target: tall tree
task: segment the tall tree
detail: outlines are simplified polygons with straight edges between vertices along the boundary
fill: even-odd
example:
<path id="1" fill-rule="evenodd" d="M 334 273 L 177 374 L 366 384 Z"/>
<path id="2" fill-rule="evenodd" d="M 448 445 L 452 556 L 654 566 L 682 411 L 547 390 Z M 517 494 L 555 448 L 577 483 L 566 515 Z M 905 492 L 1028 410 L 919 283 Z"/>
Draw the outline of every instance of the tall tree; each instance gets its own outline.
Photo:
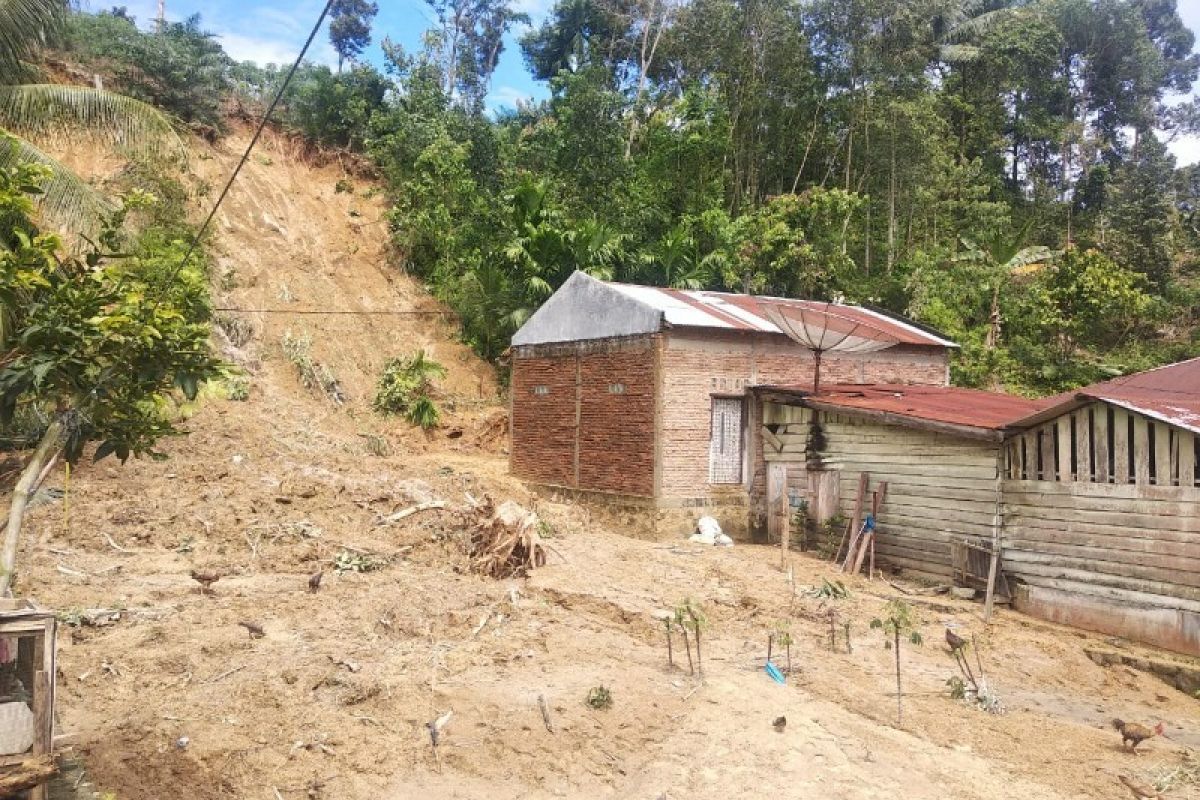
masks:
<path id="1" fill-rule="evenodd" d="M 329 38 L 338 56 L 338 72 L 342 70 L 344 62 L 355 62 L 371 41 L 371 24 L 378 11 L 378 5 L 370 0 L 336 0 L 330 9 Z"/>

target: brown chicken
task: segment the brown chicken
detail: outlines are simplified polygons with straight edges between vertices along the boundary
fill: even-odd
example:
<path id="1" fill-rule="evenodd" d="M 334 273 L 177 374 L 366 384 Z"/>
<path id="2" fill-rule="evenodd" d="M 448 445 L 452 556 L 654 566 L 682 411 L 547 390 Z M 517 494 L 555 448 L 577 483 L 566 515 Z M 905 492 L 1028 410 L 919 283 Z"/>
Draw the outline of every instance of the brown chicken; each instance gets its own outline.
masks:
<path id="1" fill-rule="evenodd" d="M 1127 723 L 1119 719 L 1112 719 L 1112 725 L 1122 736 L 1122 744 L 1132 752 L 1136 752 L 1136 748 L 1142 741 L 1164 734 L 1164 725 L 1160 722 L 1152 728 L 1136 723 Z"/>
<path id="2" fill-rule="evenodd" d="M 310 592 L 314 593 L 319 590 L 323 576 L 323 571 L 318 571 L 310 576 L 308 580 L 308 588 Z"/>
<path id="3" fill-rule="evenodd" d="M 190 577 L 201 585 L 203 593 L 211 593 L 211 586 L 221 578 L 220 574 L 209 572 L 201 572 L 193 569 L 190 573 Z"/>
<path id="4" fill-rule="evenodd" d="M 967 640 L 955 633 L 950 628 L 946 628 L 945 639 L 951 650 L 953 652 L 960 650 L 967 644 Z"/>

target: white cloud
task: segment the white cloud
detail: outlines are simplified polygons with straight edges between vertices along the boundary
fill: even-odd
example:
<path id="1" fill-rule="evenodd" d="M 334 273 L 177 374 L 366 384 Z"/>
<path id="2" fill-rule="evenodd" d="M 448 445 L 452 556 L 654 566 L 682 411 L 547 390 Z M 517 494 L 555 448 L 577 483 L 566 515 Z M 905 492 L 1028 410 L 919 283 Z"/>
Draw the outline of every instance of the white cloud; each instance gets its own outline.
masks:
<path id="1" fill-rule="evenodd" d="M 485 101 L 487 106 L 490 110 L 495 111 L 505 108 L 516 109 L 520 103 L 527 103 L 533 100 L 530 92 L 510 86 L 500 86 L 492 90 L 488 95 Z"/>
<path id="2" fill-rule="evenodd" d="M 1168 148 L 1175 157 L 1177 162 L 1177 166 L 1183 166 L 1200 163 L 1200 136 L 1195 135 L 1181 136 L 1168 144 Z"/>
<path id="3" fill-rule="evenodd" d="M 282 66 L 291 64 L 297 56 L 302 43 L 273 38 L 257 37 L 219 31 L 218 38 L 226 51 L 235 61 L 252 61 L 262 65 L 272 63 Z M 337 62 L 336 52 L 326 43 L 314 42 L 307 55 L 307 60 L 317 63 L 335 66 Z"/>

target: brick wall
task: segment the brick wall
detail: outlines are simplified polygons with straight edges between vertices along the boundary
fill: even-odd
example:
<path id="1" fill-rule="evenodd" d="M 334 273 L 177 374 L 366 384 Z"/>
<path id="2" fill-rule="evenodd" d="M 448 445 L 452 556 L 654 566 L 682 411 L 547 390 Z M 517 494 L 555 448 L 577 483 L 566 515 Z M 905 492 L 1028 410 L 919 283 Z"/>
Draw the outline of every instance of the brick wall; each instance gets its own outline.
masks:
<path id="1" fill-rule="evenodd" d="M 525 479 L 555 485 L 574 486 L 574 440 L 576 405 L 576 357 L 572 355 L 551 355 L 539 357 L 513 357 L 511 374 L 511 446 L 510 467 L 513 474 Z M 545 387 L 545 393 L 535 393 L 535 387 Z"/>
<path id="2" fill-rule="evenodd" d="M 512 429 L 511 468 L 514 475 L 528 480 L 572 488 L 650 497 L 654 487 L 655 336 L 523 348 L 514 353 L 512 371 Z"/>

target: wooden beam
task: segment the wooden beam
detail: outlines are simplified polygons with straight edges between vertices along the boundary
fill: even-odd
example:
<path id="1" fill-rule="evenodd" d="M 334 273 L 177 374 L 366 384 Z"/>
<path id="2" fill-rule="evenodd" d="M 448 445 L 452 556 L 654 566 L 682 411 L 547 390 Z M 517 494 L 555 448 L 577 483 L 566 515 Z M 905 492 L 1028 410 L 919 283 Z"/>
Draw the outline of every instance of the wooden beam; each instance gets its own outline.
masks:
<path id="1" fill-rule="evenodd" d="M 1139 485 L 1150 485 L 1150 467 L 1149 428 L 1147 419 L 1139 414 L 1133 414 L 1133 440 L 1132 445 L 1134 453 L 1134 482 Z"/>
<path id="2" fill-rule="evenodd" d="M 1082 482 L 1091 482 L 1093 478 L 1091 468 L 1090 424 L 1089 409 L 1085 407 L 1074 412 L 1075 448 L 1077 465 L 1076 470 L 1076 480 Z"/>
<path id="3" fill-rule="evenodd" d="M 1093 441 L 1095 469 L 1094 480 L 1098 483 L 1110 483 L 1109 421 L 1108 417 L 1109 409 L 1106 404 L 1096 404 L 1093 408 Z"/>
<path id="4" fill-rule="evenodd" d="M 1154 452 L 1156 484 L 1162 486 L 1167 486 L 1171 485 L 1172 468 L 1170 442 L 1171 427 L 1164 423 L 1154 422 L 1155 440 Z"/>
<path id="5" fill-rule="evenodd" d="M 1176 431 L 1176 435 L 1179 442 L 1178 459 L 1178 466 L 1179 486 L 1184 487 L 1194 487 L 1196 482 L 1195 466 L 1195 436 L 1192 432 Z"/>
<path id="6" fill-rule="evenodd" d="M 1069 417 L 1063 415 L 1057 422 L 1057 481 L 1068 482 L 1073 480 L 1071 465 L 1071 434 L 1070 427 L 1071 421 Z"/>
<path id="7" fill-rule="evenodd" d="M 1124 485 L 1129 483 L 1129 432 L 1128 425 L 1129 415 L 1125 409 L 1114 407 L 1112 420 L 1113 442 L 1112 452 L 1113 464 L 1113 483 Z"/>

